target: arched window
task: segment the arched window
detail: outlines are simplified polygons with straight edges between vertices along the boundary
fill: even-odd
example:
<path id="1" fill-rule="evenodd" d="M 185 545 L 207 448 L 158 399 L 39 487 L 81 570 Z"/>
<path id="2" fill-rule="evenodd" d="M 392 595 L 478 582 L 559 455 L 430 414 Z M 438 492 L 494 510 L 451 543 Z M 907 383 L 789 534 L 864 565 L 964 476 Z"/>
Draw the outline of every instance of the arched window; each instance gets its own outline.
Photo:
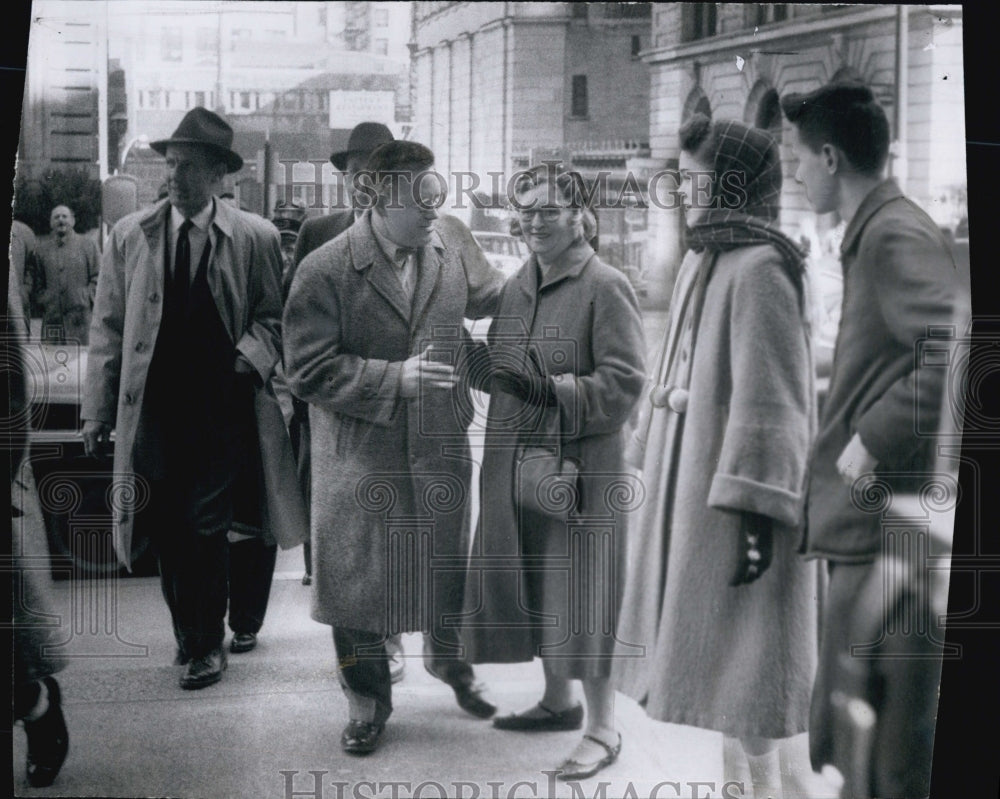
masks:
<path id="1" fill-rule="evenodd" d="M 702 113 L 711 119 L 712 111 L 710 104 L 706 95 L 700 88 L 696 87 L 689 95 L 683 109 L 682 116 L 682 123 L 687 121 L 694 113 Z"/>

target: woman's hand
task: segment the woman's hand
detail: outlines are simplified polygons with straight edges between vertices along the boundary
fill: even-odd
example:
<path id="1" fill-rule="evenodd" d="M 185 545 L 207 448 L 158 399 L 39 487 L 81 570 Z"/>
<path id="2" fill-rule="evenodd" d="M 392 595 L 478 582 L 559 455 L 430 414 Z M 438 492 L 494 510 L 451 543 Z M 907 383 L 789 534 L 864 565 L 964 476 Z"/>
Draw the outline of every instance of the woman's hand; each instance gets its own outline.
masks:
<path id="1" fill-rule="evenodd" d="M 729 584 L 733 587 L 751 583 L 758 579 L 771 564 L 773 553 L 773 542 L 772 521 L 768 516 L 745 511 L 740 513 L 741 519 L 741 527 L 738 539 L 738 556 L 739 564 L 735 573 Z"/>
<path id="2" fill-rule="evenodd" d="M 492 374 L 492 390 L 498 390 L 503 391 L 516 397 L 523 402 L 537 406 L 552 406 L 556 404 L 556 397 L 548 380 L 541 375 L 501 368 L 496 370 Z"/>

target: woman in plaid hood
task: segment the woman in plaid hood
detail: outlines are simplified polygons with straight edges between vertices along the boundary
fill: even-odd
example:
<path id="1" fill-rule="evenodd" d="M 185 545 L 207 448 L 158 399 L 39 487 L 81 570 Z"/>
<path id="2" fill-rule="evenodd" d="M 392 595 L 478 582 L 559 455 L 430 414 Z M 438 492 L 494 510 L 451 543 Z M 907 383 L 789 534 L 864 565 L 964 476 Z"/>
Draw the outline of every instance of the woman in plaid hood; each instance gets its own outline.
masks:
<path id="1" fill-rule="evenodd" d="M 627 578 L 619 625 L 620 655 L 616 662 L 617 685 L 641 702 L 652 718 L 719 731 L 741 741 L 748 757 L 756 797 L 782 796 L 777 741 L 806 731 L 816 652 L 815 569 L 797 558 L 808 451 L 815 413 L 800 248 L 776 227 L 782 170 L 777 145 L 766 132 L 732 121 L 713 122 L 698 114 L 681 128 L 680 197 L 684 204 L 688 250 L 678 272 L 656 373 L 652 373 L 627 458 L 641 473 L 648 497 L 630 531 Z"/>

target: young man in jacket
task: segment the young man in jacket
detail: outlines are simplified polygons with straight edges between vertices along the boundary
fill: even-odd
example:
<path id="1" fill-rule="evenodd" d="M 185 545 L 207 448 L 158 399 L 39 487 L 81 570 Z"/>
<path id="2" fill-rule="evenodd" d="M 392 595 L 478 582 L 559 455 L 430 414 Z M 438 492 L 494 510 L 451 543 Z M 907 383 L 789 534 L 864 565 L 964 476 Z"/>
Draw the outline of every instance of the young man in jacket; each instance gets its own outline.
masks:
<path id="1" fill-rule="evenodd" d="M 791 144 L 798 162 L 796 175 L 816 213 L 837 212 L 847 226 L 840 250 L 844 277 L 844 300 L 829 388 L 812 453 L 807 494 L 807 528 L 803 544 L 804 557 L 828 560 L 829 584 L 821 627 L 820 661 L 811 704 L 810 753 L 815 771 L 829 763 L 848 770 L 852 767 L 837 756 L 838 669 L 870 641 L 853 640 L 859 615 L 880 612 L 861 603 L 873 572 L 886 562 L 894 539 L 883 532 L 883 510 L 872 499 L 884 488 L 888 498 L 914 492 L 934 475 L 935 437 L 942 406 L 945 370 L 918 355 L 922 341 L 949 330 L 954 338 L 960 279 L 943 237 L 932 219 L 902 193 L 894 180 L 881 177 L 889 153 L 889 123 L 867 86 L 833 82 L 809 94 L 782 97 L 782 110 L 792 125 Z M 936 690 L 926 690 L 927 681 L 915 681 L 910 723 L 896 723 L 893 730 L 877 730 L 876 737 L 893 743 L 878 749 L 871 770 L 871 796 L 926 796 L 933 736 L 933 713 L 926 708 L 936 702 Z M 914 630 L 911 641 L 915 656 L 925 643 Z M 940 661 L 924 659 L 927 669 L 940 668 Z"/>

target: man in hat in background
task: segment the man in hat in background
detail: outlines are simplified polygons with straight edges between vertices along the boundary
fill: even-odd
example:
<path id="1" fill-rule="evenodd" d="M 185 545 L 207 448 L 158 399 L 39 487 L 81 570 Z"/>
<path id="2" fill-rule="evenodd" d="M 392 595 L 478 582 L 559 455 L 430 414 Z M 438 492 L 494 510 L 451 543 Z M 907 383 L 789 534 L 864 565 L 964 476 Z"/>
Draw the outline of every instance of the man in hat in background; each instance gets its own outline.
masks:
<path id="1" fill-rule="evenodd" d="M 222 176 L 240 170 L 243 160 L 232 150 L 233 130 L 219 115 L 198 106 L 187 113 L 171 137 L 150 145 L 166 157 L 168 198 L 119 220 L 110 234 L 102 262 L 91 329 L 89 359 L 81 417 L 86 453 L 96 456 L 107 443 L 114 427 L 114 467 L 124 495 L 135 501 L 115 509 L 115 544 L 120 559 L 129 567 L 133 529 L 151 537 L 158 553 L 162 590 L 171 614 L 177 644 L 176 663 L 187 666 L 179 682 L 184 689 L 197 689 L 218 682 L 227 664 L 222 646 L 227 605 L 227 532 L 268 529 L 284 547 L 302 536 L 291 508 L 279 494 L 280 478 L 273 471 L 285 432 L 275 400 L 276 426 L 266 398 L 275 399 L 268 383 L 280 353 L 281 257 L 278 232 L 269 222 L 212 197 Z M 306 518 L 300 504 L 298 525 Z"/>

